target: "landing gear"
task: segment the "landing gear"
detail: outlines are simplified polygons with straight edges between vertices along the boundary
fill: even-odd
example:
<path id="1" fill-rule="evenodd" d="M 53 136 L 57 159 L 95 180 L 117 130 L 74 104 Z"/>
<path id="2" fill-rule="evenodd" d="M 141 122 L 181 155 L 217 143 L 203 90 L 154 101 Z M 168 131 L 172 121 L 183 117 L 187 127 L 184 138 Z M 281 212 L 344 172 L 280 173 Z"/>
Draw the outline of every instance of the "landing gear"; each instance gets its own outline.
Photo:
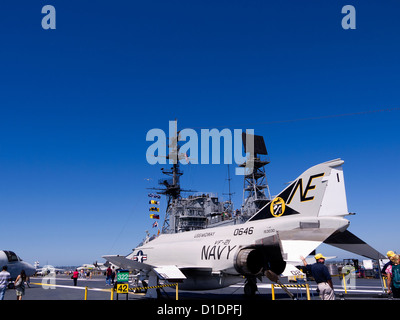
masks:
<path id="1" fill-rule="evenodd" d="M 149 279 L 146 287 L 151 287 L 147 289 L 146 296 L 146 298 L 158 299 L 159 297 L 159 289 L 158 289 L 154 287 L 158 286 L 158 276 L 154 273 L 156 272 L 151 271 L 149 274 Z"/>
<path id="2" fill-rule="evenodd" d="M 246 277 L 246 280 L 244 288 L 244 294 L 249 297 L 254 296 L 257 291 L 258 291 L 257 284 L 257 278 L 255 277 Z"/>

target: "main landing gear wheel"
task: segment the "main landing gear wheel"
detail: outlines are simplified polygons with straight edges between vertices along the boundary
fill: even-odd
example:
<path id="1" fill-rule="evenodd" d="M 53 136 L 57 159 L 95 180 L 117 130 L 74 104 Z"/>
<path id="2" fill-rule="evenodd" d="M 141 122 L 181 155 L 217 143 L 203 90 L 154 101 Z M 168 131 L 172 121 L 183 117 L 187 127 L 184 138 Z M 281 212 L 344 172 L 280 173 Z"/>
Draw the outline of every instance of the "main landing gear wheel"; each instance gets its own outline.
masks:
<path id="1" fill-rule="evenodd" d="M 246 281 L 244 288 L 244 294 L 247 296 L 254 296 L 258 289 L 256 283 L 257 281 L 255 277 L 248 277 L 247 276 Z"/>

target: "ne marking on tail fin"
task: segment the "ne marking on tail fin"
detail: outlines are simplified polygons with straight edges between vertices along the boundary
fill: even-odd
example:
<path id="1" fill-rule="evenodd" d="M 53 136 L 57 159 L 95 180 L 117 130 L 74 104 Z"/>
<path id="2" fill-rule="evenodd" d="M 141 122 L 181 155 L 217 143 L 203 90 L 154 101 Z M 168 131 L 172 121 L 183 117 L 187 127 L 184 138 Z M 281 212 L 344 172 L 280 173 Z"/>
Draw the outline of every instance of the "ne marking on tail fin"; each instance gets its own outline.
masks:
<path id="1" fill-rule="evenodd" d="M 321 177 L 325 176 L 324 175 L 324 173 L 320 173 L 315 175 L 310 176 L 306 186 L 303 193 L 303 187 L 302 178 L 299 178 L 296 183 L 292 192 L 287 202 L 288 206 L 290 204 L 293 198 L 299 187 L 300 187 L 300 202 L 310 201 L 314 199 L 314 196 L 307 197 L 308 190 L 309 191 L 315 189 L 316 185 L 311 185 L 313 179 Z"/>

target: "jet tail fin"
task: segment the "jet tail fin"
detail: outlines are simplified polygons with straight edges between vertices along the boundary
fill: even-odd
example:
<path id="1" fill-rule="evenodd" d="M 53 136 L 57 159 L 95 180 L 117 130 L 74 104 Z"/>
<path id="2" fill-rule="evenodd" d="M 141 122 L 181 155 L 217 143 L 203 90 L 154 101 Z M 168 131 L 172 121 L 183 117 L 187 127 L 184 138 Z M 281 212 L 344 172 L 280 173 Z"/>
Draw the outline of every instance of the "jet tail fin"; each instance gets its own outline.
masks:
<path id="1" fill-rule="evenodd" d="M 299 214 L 310 217 L 317 216 L 341 216 L 348 215 L 347 202 L 346 198 L 342 165 L 345 162 L 340 159 L 325 162 L 309 168 L 287 187 L 276 197 L 270 201 L 260 210 L 248 220 L 250 221 Z"/>

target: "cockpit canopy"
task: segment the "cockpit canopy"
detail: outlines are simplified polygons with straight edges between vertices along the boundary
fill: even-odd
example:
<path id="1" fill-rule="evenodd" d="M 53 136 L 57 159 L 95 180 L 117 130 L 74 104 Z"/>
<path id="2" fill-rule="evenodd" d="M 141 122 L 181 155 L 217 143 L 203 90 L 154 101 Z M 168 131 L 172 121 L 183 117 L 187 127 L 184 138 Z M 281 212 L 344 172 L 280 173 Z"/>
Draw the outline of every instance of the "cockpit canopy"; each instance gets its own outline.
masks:
<path id="1" fill-rule="evenodd" d="M 22 261 L 14 252 L 10 251 L 8 251 L 4 250 L 5 255 L 6 254 L 8 261 L 9 262 Z"/>

